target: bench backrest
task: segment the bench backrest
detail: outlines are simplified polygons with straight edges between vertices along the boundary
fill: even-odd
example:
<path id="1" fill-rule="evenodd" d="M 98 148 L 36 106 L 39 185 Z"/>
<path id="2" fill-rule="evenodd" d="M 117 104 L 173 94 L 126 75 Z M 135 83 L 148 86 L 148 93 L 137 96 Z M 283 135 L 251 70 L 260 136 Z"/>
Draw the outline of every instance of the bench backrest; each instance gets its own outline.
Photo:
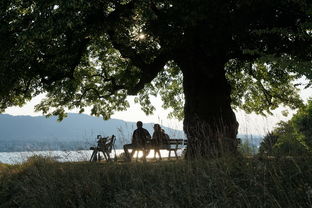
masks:
<path id="1" fill-rule="evenodd" d="M 109 153 L 111 152 L 113 147 L 114 147 L 116 139 L 117 138 L 113 135 L 110 137 L 104 137 L 99 138 L 98 143 L 98 147 L 103 150 L 104 150 Z"/>
<path id="2" fill-rule="evenodd" d="M 169 142 L 170 145 L 187 145 L 187 140 L 183 139 L 170 139 Z"/>

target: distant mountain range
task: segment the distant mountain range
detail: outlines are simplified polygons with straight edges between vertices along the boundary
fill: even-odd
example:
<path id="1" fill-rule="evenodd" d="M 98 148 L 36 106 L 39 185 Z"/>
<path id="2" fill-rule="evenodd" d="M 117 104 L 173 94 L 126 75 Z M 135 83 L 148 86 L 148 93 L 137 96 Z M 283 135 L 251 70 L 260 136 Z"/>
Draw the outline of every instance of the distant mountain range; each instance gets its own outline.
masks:
<path id="1" fill-rule="evenodd" d="M 129 143 L 131 139 L 132 133 L 136 126 L 136 122 L 128 122 L 116 119 L 104 120 L 102 118 L 81 114 L 70 114 L 62 122 L 58 122 L 56 117 L 47 118 L 43 116 L 14 116 L 6 114 L 0 114 L 0 152 L 32 151 L 45 150 L 76 150 L 89 149 L 90 146 L 96 146 L 96 135 L 108 136 L 115 135 L 117 139 L 116 144 L 117 149 L 122 148 L 123 144 Z M 249 135 L 237 135 L 244 140 L 248 139 L 251 146 L 258 146 L 261 141 L 261 136 Z M 177 130 L 162 126 L 171 138 L 185 138 L 183 131 Z M 154 123 L 145 123 L 143 127 L 147 129 L 152 135 Z"/>
<path id="2" fill-rule="evenodd" d="M 43 116 L 15 116 L 4 114 L 0 114 L 0 152 L 25 151 L 48 150 L 66 150 L 89 149 L 90 146 L 96 145 L 96 135 L 108 136 L 115 135 L 117 139 L 116 142 L 116 148 L 122 148 L 122 145 L 130 142 L 132 133 L 136 126 L 136 122 L 128 122 L 116 119 L 104 120 L 102 118 L 81 114 L 70 114 L 62 122 L 58 122 L 56 117 L 47 118 Z M 170 136 L 176 138 L 184 138 L 184 132 L 170 128 L 163 127 Z M 153 123 L 147 123 L 143 125 L 152 135 L 153 129 Z"/>

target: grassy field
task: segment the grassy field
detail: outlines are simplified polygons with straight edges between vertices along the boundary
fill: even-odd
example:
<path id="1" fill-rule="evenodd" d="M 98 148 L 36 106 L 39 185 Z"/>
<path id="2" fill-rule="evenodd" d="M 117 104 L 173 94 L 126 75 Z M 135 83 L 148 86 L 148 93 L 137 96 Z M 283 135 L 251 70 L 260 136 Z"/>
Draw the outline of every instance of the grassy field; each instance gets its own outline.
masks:
<path id="1" fill-rule="evenodd" d="M 60 163 L 47 158 L 35 157 L 20 165 L 8 165 L 0 164 L 0 207 L 90 207 L 205 207 L 308 207 L 312 207 L 312 158 L 295 159 L 291 158 L 260 159 L 256 158 L 225 158 L 206 161 L 182 161 L 184 160 L 140 163 L 141 162 L 123 163 Z"/>

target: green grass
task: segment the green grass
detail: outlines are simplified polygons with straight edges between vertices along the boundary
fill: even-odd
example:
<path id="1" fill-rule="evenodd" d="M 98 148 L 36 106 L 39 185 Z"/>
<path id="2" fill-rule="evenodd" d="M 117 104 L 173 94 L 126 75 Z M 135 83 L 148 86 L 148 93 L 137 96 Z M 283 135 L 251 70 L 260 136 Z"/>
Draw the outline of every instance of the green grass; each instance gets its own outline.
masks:
<path id="1" fill-rule="evenodd" d="M 150 207 L 264 207 L 312 207 L 312 158 L 301 158 L 296 160 L 291 158 L 277 159 L 262 159 L 226 158 L 207 161 L 167 161 L 148 163 L 84 163 L 60 163 L 47 158 L 32 158 L 22 165 L 6 165 L 0 164 L 0 207 Z"/>

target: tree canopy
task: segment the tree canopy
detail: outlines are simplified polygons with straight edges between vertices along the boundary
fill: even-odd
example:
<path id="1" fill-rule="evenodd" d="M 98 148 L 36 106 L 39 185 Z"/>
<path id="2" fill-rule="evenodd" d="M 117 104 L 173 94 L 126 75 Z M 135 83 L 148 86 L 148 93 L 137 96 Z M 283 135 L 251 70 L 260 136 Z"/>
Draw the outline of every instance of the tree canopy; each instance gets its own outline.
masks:
<path id="1" fill-rule="evenodd" d="M 312 151 L 312 100 L 309 100 L 309 102 L 298 110 L 298 111 L 289 121 L 285 122 L 280 122 L 274 130 L 266 135 L 260 147 L 260 153 L 265 153 L 272 155 L 300 155 L 311 155 Z"/>
<path id="2" fill-rule="evenodd" d="M 67 109 L 78 108 L 82 113 L 87 106 L 92 106 L 91 114 L 108 118 L 115 112 L 126 109 L 129 105 L 126 99 L 127 95 L 138 95 L 137 99 L 146 113 L 153 113 L 153 108 L 149 99 L 150 95 L 161 94 L 165 108 L 173 107 L 172 115 L 184 120 L 184 130 L 191 141 L 189 146 L 202 146 L 202 155 L 206 154 L 207 145 L 214 149 L 219 149 L 217 140 L 211 143 L 211 138 L 220 137 L 235 138 L 238 126 L 232 108 L 238 107 L 250 112 L 262 113 L 269 112 L 282 104 L 295 108 L 302 105 L 294 80 L 303 76 L 312 81 L 311 63 L 312 53 L 312 2 L 307 0 L 238 0 L 234 1 L 190 0 L 97 0 L 93 1 L 55 0 L 44 1 L 8 0 L 0 4 L 0 75 L 0 110 L 5 110 L 8 106 L 22 105 L 36 95 L 46 92 L 46 99 L 35 108 L 47 115 L 59 115 L 62 119 Z"/>

